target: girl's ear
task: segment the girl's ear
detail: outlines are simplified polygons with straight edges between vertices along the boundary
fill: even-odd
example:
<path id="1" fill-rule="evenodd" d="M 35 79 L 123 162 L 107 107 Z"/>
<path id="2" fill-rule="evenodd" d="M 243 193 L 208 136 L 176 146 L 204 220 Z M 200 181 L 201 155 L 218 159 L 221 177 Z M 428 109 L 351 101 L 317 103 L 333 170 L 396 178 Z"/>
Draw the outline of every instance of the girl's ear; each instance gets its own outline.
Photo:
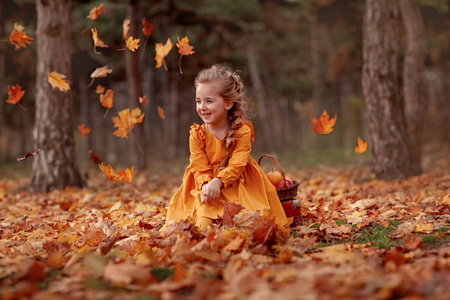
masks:
<path id="1" fill-rule="evenodd" d="M 235 104 L 231 101 L 226 101 L 226 107 L 225 105 L 226 110 L 230 110 L 233 106 Z"/>

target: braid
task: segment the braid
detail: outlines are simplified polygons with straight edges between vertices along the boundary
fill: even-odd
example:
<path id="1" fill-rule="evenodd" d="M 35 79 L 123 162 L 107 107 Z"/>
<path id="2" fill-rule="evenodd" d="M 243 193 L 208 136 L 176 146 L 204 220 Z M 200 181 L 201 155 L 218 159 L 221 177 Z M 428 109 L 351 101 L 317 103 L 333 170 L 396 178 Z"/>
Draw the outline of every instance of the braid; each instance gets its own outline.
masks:
<path id="1" fill-rule="evenodd" d="M 219 82 L 219 94 L 227 101 L 231 101 L 233 104 L 232 108 L 228 111 L 229 125 L 225 137 L 226 157 L 219 168 L 224 168 L 228 163 L 229 156 L 234 144 L 236 131 L 240 128 L 246 119 L 248 106 L 247 99 L 245 98 L 243 81 L 237 72 L 226 66 L 222 65 L 215 65 L 210 68 L 201 71 L 195 80 L 195 88 L 201 83 L 213 82 Z"/>

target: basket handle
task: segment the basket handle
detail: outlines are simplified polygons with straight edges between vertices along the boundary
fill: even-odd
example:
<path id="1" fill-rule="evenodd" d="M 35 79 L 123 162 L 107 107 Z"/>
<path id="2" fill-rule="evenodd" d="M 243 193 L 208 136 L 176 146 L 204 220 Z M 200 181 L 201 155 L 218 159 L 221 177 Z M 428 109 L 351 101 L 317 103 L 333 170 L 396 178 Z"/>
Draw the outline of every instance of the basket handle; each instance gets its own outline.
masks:
<path id="1" fill-rule="evenodd" d="M 260 165 L 260 163 L 263 157 L 268 157 L 272 159 L 278 167 L 279 168 L 283 178 L 284 184 L 284 188 L 288 187 L 287 186 L 286 180 L 284 172 L 281 167 L 280 165 L 275 158 L 271 155 L 267 154 L 263 154 L 258 160 L 258 165 Z"/>

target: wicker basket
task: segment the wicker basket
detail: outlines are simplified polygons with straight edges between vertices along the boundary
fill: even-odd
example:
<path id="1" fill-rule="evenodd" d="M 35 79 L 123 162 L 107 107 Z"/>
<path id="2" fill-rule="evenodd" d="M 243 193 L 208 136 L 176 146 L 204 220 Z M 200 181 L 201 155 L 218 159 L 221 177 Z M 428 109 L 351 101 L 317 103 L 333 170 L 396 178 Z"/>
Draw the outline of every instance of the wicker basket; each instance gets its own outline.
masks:
<path id="1" fill-rule="evenodd" d="M 287 186 L 286 183 L 286 179 L 283 171 L 281 167 L 274 157 L 268 154 L 265 154 L 260 157 L 258 161 L 258 165 L 260 165 L 260 163 L 263 157 L 268 157 L 272 159 L 278 167 L 279 168 L 283 178 L 284 183 L 284 187 L 276 189 L 276 191 L 280 200 L 281 201 L 289 199 L 295 198 L 297 194 L 299 184 L 298 182 L 293 180 L 293 184 L 291 186 Z"/>

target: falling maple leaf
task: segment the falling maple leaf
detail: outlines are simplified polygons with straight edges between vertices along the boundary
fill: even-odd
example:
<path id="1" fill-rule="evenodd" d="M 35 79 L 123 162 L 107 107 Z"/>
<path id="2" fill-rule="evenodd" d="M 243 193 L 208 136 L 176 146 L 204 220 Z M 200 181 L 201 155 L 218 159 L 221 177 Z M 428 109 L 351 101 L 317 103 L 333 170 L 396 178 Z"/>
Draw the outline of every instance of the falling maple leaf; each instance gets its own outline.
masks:
<path id="1" fill-rule="evenodd" d="M 96 92 L 98 94 L 103 94 L 105 91 L 105 87 L 101 85 L 97 85 L 95 93 Z"/>
<path id="2" fill-rule="evenodd" d="M 86 138 L 87 136 L 87 134 L 89 134 L 91 130 L 90 128 L 85 127 L 85 124 L 84 123 L 80 125 L 79 124 L 78 129 L 80 133 L 81 137 Z"/>
<path id="3" fill-rule="evenodd" d="M 165 116 L 163 108 L 162 108 L 158 106 L 157 108 L 159 117 L 161 118 L 159 119 L 165 119 Z"/>
<path id="4" fill-rule="evenodd" d="M 131 28 L 131 23 L 130 19 L 126 18 L 123 23 L 123 35 L 122 37 L 125 41 L 129 36 L 129 35 Z"/>
<path id="5" fill-rule="evenodd" d="M 102 12 L 104 7 L 103 3 L 99 3 L 101 4 L 97 7 L 92 8 L 87 18 L 93 20 L 93 21 L 97 19 Z"/>
<path id="6" fill-rule="evenodd" d="M 100 97 L 100 99 L 101 105 L 107 109 L 104 116 L 105 118 L 108 112 L 110 110 L 108 109 L 113 107 L 113 98 L 114 94 L 113 90 L 109 89 L 108 89 L 105 94 L 101 94 Z"/>
<path id="7" fill-rule="evenodd" d="M 319 134 L 328 134 L 330 133 L 335 129 L 333 128 L 336 122 L 337 116 L 336 114 L 331 120 L 329 116 L 324 109 L 319 119 L 312 117 L 311 118 L 313 125 L 313 127 L 311 127 L 313 131 Z"/>
<path id="8" fill-rule="evenodd" d="M 102 160 L 99 155 L 95 154 L 92 150 L 89 150 L 88 153 L 91 160 L 95 165 L 97 165 L 103 162 L 102 161 Z"/>
<path id="9" fill-rule="evenodd" d="M 40 149 L 38 149 L 33 153 L 26 153 L 28 154 L 18 156 L 16 160 L 19 161 L 25 160 L 27 158 L 35 156 L 40 152 Z"/>
<path id="10" fill-rule="evenodd" d="M 145 114 L 138 107 L 130 111 L 130 109 L 128 108 L 118 112 L 119 117 L 113 117 L 114 127 L 118 128 L 114 133 L 116 136 L 127 139 L 135 125 L 142 122 Z"/>
<path id="11" fill-rule="evenodd" d="M 15 50 L 17 50 L 21 48 L 25 48 L 28 43 L 29 45 L 33 39 L 34 41 L 34 38 L 27 36 L 26 32 L 24 31 L 24 27 L 16 23 L 15 23 L 12 31 L 9 37 L 9 40 L 11 44 L 15 46 Z"/>
<path id="12" fill-rule="evenodd" d="M 135 50 L 139 48 L 139 43 L 140 39 L 134 39 L 131 35 L 126 41 L 126 46 L 130 51 L 135 52 Z"/>
<path id="13" fill-rule="evenodd" d="M 170 39 L 169 37 L 166 42 L 166 44 L 158 43 L 155 44 L 155 49 L 156 53 L 155 57 L 156 63 L 156 68 L 160 68 L 164 62 L 165 69 L 167 70 L 167 66 L 166 66 L 164 58 L 166 57 L 171 50 L 173 46 L 173 44 Z"/>
<path id="14" fill-rule="evenodd" d="M 113 71 L 112 69 L 108 69 L 108 67 L 106 64 L 105 66 L 96 68 L 90 75 L 90 79 L 91 77 L 92 79 L 88 87 L 91 86 L 95 78 L 106 77 L 107 77 L 107 75 Z"/>
<path id="15" fill-rule="evenodd" d="M 146 100 L 146 96 L 144 95 L 143 97 L 139 97 L 139 103 L 141 104 L 145 104 L 150 102 Z"/>
<path id="16" fill-rule="evenodd" d="M 181 55 L 179 61 L 179 67 L 180 73 L 182 73 L 181 64 L 181 59 L 183 55 L 191 55 L 195 53 L 196 52 L 192 50 L 194 46 L 190 46 L 188 37 L 186 36 L 180 41 L 178 37 L 177 38 L 178 42 L 176 45 L 179 49 L 178 51 Z"/>
<path id="17" fill-rule="evenodd" d="M 141 21 L 142 21 L 143 28 L 142 30 L 144 34 L 146 37 L 150 36 L 153 30 L 154 26 L 153 24 L 149 24 L 144 17 Z"/>
<path id="18" fill-rule="evenodd" d="M 14 85 L 16 86 L 8 86 L 8 97 L 9 97 L 6 101 L 6 102 L 11 104 L 15 104 L 19 102 L 23 96 L 25 92 L 21 90 L 21 86 L 18 84 Z"/>
<path id="19" fill-rule="evenodd" d="M 368 147 L 368 143 L 363 141 L 359 136 L 357 139 L 358 143 L 358 145 L 359 146 L 355 147 L 355 153 L 356 153 L 360 154 L 365 152 L 366 151 Z"/>
<path id="20" fill-rule="evenodd" d="M 69 81 L 65 79 L 66 77 L 65 75 L 58 73 L 55 71 L 54 71 L 48 74 L 48 80 L 54 90 L 56 87 L 58 88 L 63 92 L 68 92 L 66 91 L 70 90 L 70 86 L 68 82 Z"/>
<path id="21" fill-rule="evenodd" d="M 133 175 L 134 173 L 134 167 L 133 165 L 131 169 L 128 168 L 123 171 L 119 169 L 117 175 L 114 171 L 110 164 L 109 165 L 105 167 L 102 162 L 98 165 L 108 179 L 112 181 L 118 181 L 122 180 L 126 182 L 131 184 Z"/>
<path id="22" fill-rule="evenodd" d="M 95 28 L 91 28 L 92 36 L 92 38 L 94 42 L 94 51 L 96 54 L 100 54 L 101 53 L 96 50 L 96 47 L 108 48 L 110 46 L 106 45 L 103 41 L 101 41 L 98 37 L 97 29 L 94 27 Z"/>

